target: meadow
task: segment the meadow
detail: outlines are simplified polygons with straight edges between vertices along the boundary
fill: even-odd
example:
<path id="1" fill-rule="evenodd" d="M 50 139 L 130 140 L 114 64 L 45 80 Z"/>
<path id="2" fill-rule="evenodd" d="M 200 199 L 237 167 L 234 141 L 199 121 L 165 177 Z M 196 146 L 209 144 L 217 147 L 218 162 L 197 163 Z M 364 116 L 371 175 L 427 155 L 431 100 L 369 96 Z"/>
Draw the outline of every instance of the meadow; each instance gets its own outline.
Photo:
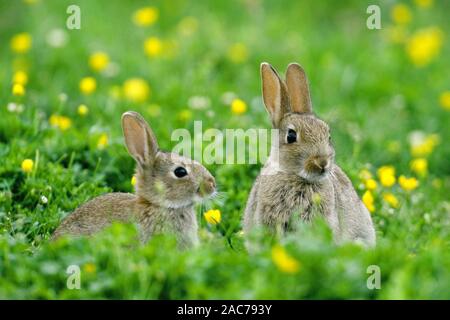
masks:
<path id="1" fill-rule="evenodd" d="M 105 1 L 28 0 L 0 2 L 0 222 L 0 299 L 450 299 L 450 200 L 450 176 L 450 89 L 449 2 L 436 0 L 370 1 L 274 1 L 252 0 L 212 1 Z M 259 65 L 266 60 L 282 72 L 293 61 L 301 63 L 309 76 L 314 111 L 331 126 L 337 163 L 345 170 L 372 215 L 377 233 L 377 247 L 369 250 L 356 244 L 334 245 L 325 223 L 319 219 L 310 225 L 301 224 L 296 232 L 283 238 L 242 234 L 241 221 L 249 191 L 262 164 L 207 165 L 219 185 L 220 201 L 197 206 L 201 246 L 181 252 L 171 237 L 157 237 L 145 245 L 135 244 L 135 226 L 115 224 L 94 238 L 66 239 L 49 243 L 49 238 L 62 219 L 81 204 L 98 195 L 112 191 L 133 192 L 134 161 L 125 149 L 119 117 L 127 110 L 139 111 L 153 127 L 162 149 L 170 150 L 176 142 L 171 141 L 171 133 L 178 128 L 194 129 L 194 121 L 202 121 L 203 128 L 270 128 L 270 121 L 262 103 Z M 381 10 L 381 29 L 370 30 L 366 25 L 368 5 L 377 3 Z M 69 29 L 66 24 L 71 3 L 80 6 L 80 29 Z M 80 289 L 69 286 L 70 265 L 81 271 Z M 250 254 L 243 244 L 246 237 L 256 236 L 261 246 Z M 379 270 L 380 286 L 371 287 L 373 270 Z"/>

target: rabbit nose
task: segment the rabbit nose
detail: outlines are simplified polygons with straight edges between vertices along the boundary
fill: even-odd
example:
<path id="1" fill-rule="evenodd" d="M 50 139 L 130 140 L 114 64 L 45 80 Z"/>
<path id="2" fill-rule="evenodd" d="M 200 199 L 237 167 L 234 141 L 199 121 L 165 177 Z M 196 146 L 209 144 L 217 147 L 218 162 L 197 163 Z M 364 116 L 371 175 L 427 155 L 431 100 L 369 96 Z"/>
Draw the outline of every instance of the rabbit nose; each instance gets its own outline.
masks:
<path id="1" fill-rule="evenodd" d="M 211 176 L 206 178 L 201 182 L 201 183 L 198 189 L 198 193 L 202 195 L 207 195 L 213 193 L 213 190 L 214 192 L 216 186 L 215 179 Z"/>
<path id="2" fill-rule="evenodd" d="M 323 158 L 320 162 L 319 160 L 319 166 L 322 170 L 323 171 L 325 170 L 328 165 L 328 160 L 324 159 Z"/>
<path id="3" fill-rule="evenodd" d="M 316 170 L 318 172 L 322 174 L 325 172 L 328 166 L 329 162 L 327 159 L 321 158 L 323 159 L 315 159 L 313 163 Z"/>
<path id="4" fill-rule="evenodd" d="M 206 184 L 210 187 L 210 189 L 214 190 L 216 186 L 215 180 L 214 177 L 210 176 L 212 177 L 208 177 L 206 180 Z"/>

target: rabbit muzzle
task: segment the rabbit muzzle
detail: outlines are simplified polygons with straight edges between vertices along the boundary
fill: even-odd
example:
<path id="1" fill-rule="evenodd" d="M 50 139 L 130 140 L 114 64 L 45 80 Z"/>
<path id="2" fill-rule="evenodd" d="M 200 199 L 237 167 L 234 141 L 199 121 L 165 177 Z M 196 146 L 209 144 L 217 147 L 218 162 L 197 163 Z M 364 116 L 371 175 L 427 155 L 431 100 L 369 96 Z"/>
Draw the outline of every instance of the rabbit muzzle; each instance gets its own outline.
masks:
<path id="1" fill-rule="evenodd" d="M 311 157 L 306 161 L 305 166 L 305 171 L 309 174 L 307 175 L 318 177 L 324 176 L 329 172 L 331 165 L 331 161 L 330 157 L 326 156 L 313 156 L 315 157 Z"/>
<path id="2" fill-rule="evenodd" d="M 214 177 L 210 176 L 209 176 L 203 180 L 200 184 L 197 190 L 197 194 L 201 197 L 203 198 L 211 195 L 215 192 L 216 186 L 215 180 Z"/>

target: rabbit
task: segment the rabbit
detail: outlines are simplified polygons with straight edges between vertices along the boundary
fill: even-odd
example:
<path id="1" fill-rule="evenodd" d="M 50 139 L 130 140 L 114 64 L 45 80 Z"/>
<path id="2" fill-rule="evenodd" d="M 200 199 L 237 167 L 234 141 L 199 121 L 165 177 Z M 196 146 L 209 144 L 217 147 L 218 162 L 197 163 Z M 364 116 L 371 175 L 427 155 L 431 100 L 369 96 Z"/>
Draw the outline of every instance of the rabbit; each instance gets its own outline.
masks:
<path id="1" fill-rule="evenodd" d="M 136 176 L 135 194 L 123 193 L 109 193 L 93 199 L 78 208 L 64 219 L 60 226 L 55 230 L 52 239 L 56 239 L 64 235 L 72 235 L 76 236 L 91 235 L 110 225 L 113 221 L 137 223 L 141 242 L 146 243 L 153 235 L 167 233 L 175 235 L 179 246 L 183 248 L 194 246 L 198 244 L 198 225 L 194 208 L 195 202 L 211 197 L 216 193 L 215 179 L 207 169 L 196 161 L 186 158 L 174 153 L 165 152 L 160 150 L 154 133 L 142 116 L 135 112 L 129 111 L 122 114 L 122 124 L 125 143 L 129 153 L 136 161 Z"/>
<path id="2" fill-rule="evenodd" d="M 303 68 L 297 63 L 290 63 L 286 72 L 286 82 L 281 80 L 275 69 L 269 63 L 261 63 L 261 72 L 263 101 L 271 119 L 273 128 L 277 129 L 279 139 L 273 145 L 269 156 L 251 190 L 244 213 L 243 224 L 244 234 L 256 226 L 264 226 L 273 231 L 286 232 L 293 213 L 298 212 L 303 221 L 309 222 L 317 215 L 321 215 L 332 230 L 334 242 L 354 241 L 359 242 L 368 247 L 374 246 L 376 242 L 375 230 L 369 212 L 358 196 L 350 180 L 339 166 L 334 162 L 335 154 L 328 125 L 313 114 L 308 81 Z"/>

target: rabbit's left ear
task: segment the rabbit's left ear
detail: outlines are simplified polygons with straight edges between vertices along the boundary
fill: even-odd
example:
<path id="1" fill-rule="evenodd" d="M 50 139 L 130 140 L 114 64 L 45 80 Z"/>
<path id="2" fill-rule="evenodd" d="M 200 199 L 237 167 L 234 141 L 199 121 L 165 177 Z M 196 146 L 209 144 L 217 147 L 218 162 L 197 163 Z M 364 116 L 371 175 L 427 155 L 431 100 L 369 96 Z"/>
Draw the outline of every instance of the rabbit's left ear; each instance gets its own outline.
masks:
<path id="1" fill-rule="evenodd" d="M 281 120 L 286 113 L 290 112 L 289 105 L 289 99 L 286 86 L 284 82 L 280 78 L 277 72 L 270 64 L 266 63 L 262 63 L 260 69 L 261 69 L 262 91 L 264 104 L 271 118 L 272 122 L 274 128 L 278 128 Z"/>
<path id="2" fill-rule="evenodd" d="M 159 149 L 155 135 L 148 124 L 140 114 L 129 110 L 122 115 L 122 124 L 125 141 L 128 150 L 131 155 L 141 167 L 151 162 L 155 157 Z"/>
<path id="3" fill-rule="evenodd" d="M 304 113 L 312 113 L 312 106 L 308 81 L 307 77 L 303 68 L 299 64 L 295 63 L 288 64 L 288 67 L 286 73 L 286 82 L 288 90 L 290 101 L 290 105 L 293 112 Z"/>

